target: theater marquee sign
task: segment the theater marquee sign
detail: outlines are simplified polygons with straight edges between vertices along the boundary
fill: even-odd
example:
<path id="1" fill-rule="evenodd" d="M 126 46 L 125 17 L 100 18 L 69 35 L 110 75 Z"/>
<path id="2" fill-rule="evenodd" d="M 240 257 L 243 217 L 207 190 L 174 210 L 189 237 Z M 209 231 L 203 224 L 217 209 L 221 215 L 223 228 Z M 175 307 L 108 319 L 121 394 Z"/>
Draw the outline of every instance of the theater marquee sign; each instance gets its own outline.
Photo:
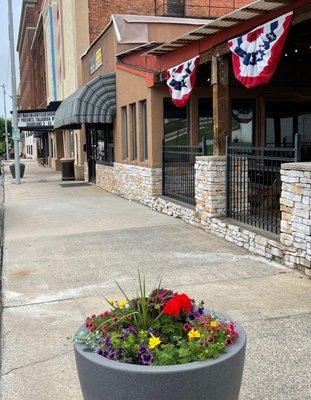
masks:
<path id="1" fill-rule="evenodd" d="M 44 111 L 46 110 L 38 111 L 28 111 L 24 110 L 22 111 L 18 111 L 18 128 L 21 130 L 29 130 L 33 131 L 35 130 L 54 129 L 54 123 L 55 111 Z"/>

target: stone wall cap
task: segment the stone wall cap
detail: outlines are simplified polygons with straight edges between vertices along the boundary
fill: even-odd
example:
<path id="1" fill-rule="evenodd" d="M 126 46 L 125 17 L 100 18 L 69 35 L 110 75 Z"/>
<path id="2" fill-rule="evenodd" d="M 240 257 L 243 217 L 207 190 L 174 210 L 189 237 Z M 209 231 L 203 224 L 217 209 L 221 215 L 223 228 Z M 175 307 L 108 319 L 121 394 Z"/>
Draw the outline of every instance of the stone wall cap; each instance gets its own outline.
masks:
<path id="1" fill-rule="evenodd" d="M 226 156 L 196 156 L 196 160 L 199 161 L 226 161 Z"/>
<path id="2" fill-rule="evenodd" d="M 295 163 L 285 163 L 281 164 L 281 169 L 286 170 L 306 171 L 311 171 L 311 162 L 299 162 Z"/>

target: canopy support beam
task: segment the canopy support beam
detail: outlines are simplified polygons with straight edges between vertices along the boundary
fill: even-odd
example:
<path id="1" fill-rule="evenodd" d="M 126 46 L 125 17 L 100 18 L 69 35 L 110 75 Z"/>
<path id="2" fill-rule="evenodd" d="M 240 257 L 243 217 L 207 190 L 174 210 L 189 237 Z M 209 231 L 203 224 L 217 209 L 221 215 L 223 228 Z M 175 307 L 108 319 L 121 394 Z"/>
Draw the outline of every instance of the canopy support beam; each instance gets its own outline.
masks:
<path id="1" fill-rule="evenodd" d="M 213 88 L 212 92 L 213 98 L 213 117 L 214 139 L 213 154 L 216 156 L 221 156 L 226 154 L 226 136 L 229 135 L 230 129 L 230 120 L 229 85 L 229 68 L 228 57 L 224 56 L 212 56 L 212 61 L 211 65 L 212 73 L 212 82 Z"/>

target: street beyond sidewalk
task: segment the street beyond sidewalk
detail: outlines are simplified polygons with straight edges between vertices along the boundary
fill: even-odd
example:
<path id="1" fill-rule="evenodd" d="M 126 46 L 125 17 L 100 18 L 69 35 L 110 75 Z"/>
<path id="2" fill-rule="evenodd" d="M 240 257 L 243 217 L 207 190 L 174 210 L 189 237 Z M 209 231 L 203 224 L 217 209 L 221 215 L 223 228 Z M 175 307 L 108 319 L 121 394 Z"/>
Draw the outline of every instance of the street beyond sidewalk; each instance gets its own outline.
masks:
<path id="1" fill-rule="evenodd" d="M 131 294 L 135 294 L 134 286 L 138 267 L 145 275 L 150 285 L 155 284 L 158 274 L 163 273 L 165 286 L 180 291 L 186 291 L 192 296 L 205 301 L 207 306 L 237 319 L 247 329 L 248 345 L 244 378 L 240 400 L 311 400 L 311 341 L 311 281 L 297 273 L 255 256 L 241 248 L 170 217 L 154 212 L 143 206 L 112 195 L 92 185 L 73 186 L 67 183 L 63 185 L 58 174 L 48 168 L 40 167 L 29 161 L 26 165 L 26 175 L 20 186 L 13 184 L 8 171 L 6 175 L 3 280 L 2 371 L 1 400 L 82 400 L 76 373 L 72 347 L 66 344 L 66 337 L 74 333 L 87 315 L 102 311 L 106 306 L 103 297 L 120 297 L 114 283 L 114 278 Z"/>

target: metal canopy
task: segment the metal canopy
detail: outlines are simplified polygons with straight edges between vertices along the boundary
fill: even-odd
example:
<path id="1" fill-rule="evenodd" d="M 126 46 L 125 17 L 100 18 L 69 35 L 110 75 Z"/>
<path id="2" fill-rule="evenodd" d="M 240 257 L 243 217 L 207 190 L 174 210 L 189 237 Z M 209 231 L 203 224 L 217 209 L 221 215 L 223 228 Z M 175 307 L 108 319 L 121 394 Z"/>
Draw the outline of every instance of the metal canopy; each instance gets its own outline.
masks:
<path id="1" fill-rule="evenodd" d="M 157 56 L 169 53 L 188 44 L 198 41 L 209 36 L 220 32 L 225 29 L 230 28 L 238 24 L 267 13 L 268 12 L 285 6 L 289 4 L 291 0 L 259 0 L 254 2 L 210 22 L 191 32 L 150 50 L 145 54 L 151 54 Z"/>
<path id="2" fill-rule="evenodd" d="M 63 101 L 56 112 L 54 122 L 54 129 L 69 127 L 75 127 L 85 123 L 112 123 L 116 110 L 116 78 L 114 73 L 112 74 L 106 74 L 97 77 L 75 92 Z"/>

